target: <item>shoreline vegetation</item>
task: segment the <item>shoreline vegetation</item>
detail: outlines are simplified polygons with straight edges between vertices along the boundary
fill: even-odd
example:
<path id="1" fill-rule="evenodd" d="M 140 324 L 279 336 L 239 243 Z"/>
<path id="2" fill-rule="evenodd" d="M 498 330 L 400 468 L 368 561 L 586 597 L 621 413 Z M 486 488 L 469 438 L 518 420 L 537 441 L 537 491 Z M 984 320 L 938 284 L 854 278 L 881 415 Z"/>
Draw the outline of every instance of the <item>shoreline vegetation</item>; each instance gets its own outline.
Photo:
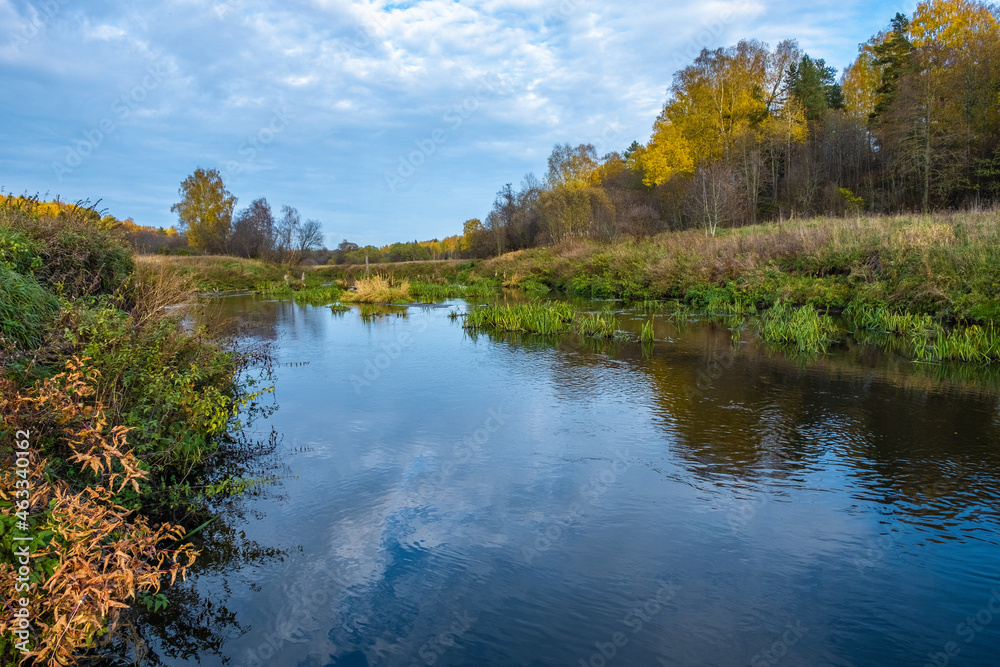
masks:
<path id="1" fill-rule="evenodd" d="M 575 239 L 554 246 L 517 251 L 487 260 L 405 262 L 368 267 L 356 265 L 306 267 L 295 280 L 278 278 L 281 268 L 260 262 L 223 257 L 138 257 L 139 264 L 164 265 L 192 279 L 203 290 L 241 289 L 276 296 L 290 296 L 313 305 L 435 302 L 453 298 L 488 299 L 512 288 L 540 302 L 556 295 L 619 301 L 648 314 L 703 315 L 736 318 L 737 328 L 752 327 L 766 340 L 786 343 L 803 351 L 823 351 L 849 333 L 873 342 L 885 336 L 901 338 L 914 360 L 1000 361 L 1000 211 L 988 210 L 919 215 L 808 219 L 719 230 L 711 236 L 695 230 L 667 232 L 643 241 L 598 242 Z M 572 328 L 573 316 L 565 316 L 565 326 L 554 325 L 559 318 L 539 304 L 526 309 L 519 306 L 469 319 L 473 326 L 556 334 Z"/>
<path id="2" fill-rule="evenodd" d="M 199 553 L 197 533 L 213 519 L 212 496 L 235 493 L 253 483 L 223 472 L 254 447 L 239 437 L 239 418 L 248 416 L 270 373 L 268 349 L 244 347 L 210 327 L 184 328 L 181 318 L 197 309 L 187 278 L 176 270 L 134 261 L 131 248 L 96 224 L 90 209 L 52 211 L 32 199 L 0 201 L 0 407 L 0 507 L 0 579 L 8 611 L 0 622 L 0 657 L 5 667 L 31 660 L 36 664 L 71 664 L 85 656 L 92 658 L 136 650 L 133 610 L 159 611 L 168 602 L 161 589 L 186 575 Z"/>

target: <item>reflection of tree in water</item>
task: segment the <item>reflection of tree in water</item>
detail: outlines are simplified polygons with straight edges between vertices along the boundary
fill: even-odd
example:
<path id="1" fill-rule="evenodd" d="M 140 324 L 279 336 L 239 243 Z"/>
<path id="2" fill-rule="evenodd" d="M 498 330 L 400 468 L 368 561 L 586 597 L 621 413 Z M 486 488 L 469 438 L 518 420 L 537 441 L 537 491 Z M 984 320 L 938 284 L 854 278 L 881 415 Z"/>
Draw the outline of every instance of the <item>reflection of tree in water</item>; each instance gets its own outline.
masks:
<path id="1" fill-rule="evenodd" d="M 962 530 L 995 535 L 1000 519 L 1000 425 L 997 415 L 996 369 L 966 364 L 915 364 L 906 359 L 854 345 L 805 362 L 759 345 L 741 345 L 734 354 L 726 333 L 705 328 L 642 366 L 655 390 L 657 402 L 676 439 L 675 453 L 688 464 L 689 472 L 727 485 L 760 480 L 787 481 L 819 468 L 840 467 L 846 470 L 852 495 L 859 500 L 892 507 L 905 522 L 953 539 L 957 522 L 972 521 Z"/>
<path id="2" fill-rule="evenodd" d="M 556 393 L 575 400 L 615 392 L 629 392 L 638 397 L 650 389 L 673 454 L 685 465 L 688 473 L 714 485 L 779 484 L 803 479 L 811 471 L 832 466 L 846 468 L 851 488 L 844 489 L 859 500 L 893 507 L 904 521 L 942 536 L 959 521 L 972 522 L 962 528 L 973 540 L 979 534 L 994 541 L 1000 518 L 1000 423 L 997 401 L 1000 393 L 1000 368 L 988 365 L 916 363 L 904 356 L 848 341 L 825 355 L 800 355 L 753 341 L 733 345 L 730 329 L 714 322 L 675 325 L 676 342 L 654 344 L 652 354 L 637 343 L 605 343 L 570 335 L 562 337 L 488 333 L 488 339 L 504 343 L 511 351 L 550 352 L 535 359 L 547 367 Z M 636 387 L 637 374 L 646 381 Z"/>

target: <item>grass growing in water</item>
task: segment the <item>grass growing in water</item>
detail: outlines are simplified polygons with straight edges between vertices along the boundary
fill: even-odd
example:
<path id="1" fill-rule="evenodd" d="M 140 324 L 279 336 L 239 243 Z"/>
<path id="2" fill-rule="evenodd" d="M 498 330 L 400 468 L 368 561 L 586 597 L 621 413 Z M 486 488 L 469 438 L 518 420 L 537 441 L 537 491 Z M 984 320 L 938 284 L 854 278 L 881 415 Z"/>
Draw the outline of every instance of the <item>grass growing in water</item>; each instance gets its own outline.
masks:
<path id="1" fill-rule="evenodd" d="M 582 336 L 598 338 L 614 338 L 618 336 L 620 323 L 617 317 L 609 311 L 581 315 L 575 312 L 569 304 L 548 302 L 544 304 L 535 303 L 508 305 L 495 305 L 473 309 L 466 316 L 465 327 L 471 329 L 491 328 L 498 331 L 532 333 L 546 335 L 553 335 L 575 332 Z"/>
<path id="2" fill-rule="evenodd" d="M 652 319 L 648 322 L 643 324 L 640 336 L 641 341 L 654 341 L 654 334 L 653 321 Z"/>
<path id="3" fill-rule="evenodd" d="M 988 362 L 1000 358 L 1000 333 L 992 322 L 984 326 L 971 325 L 967 327 L 948 330 L 929 315 L 902 313 L 881 307 L 852 305 L 845 313 L 861 331 L 899 335 L 909 346 L 910 350 L 918 359 L 926 361 L 942 361 L 951 360 L 971 362 Z"/>
<path id="4" fill-rule="evenodd" d="M 787 344 L 795 344 L 799 350 L 806 352 L 816 352 L 825 351 L 828 344 L 836 340 L 840 331 L 831 317 L 826 314 L 820 314 L 811 306 L 805 306 L 797 309 L 784 302 L 777 302 L 763 315 L 761 335 L 765 340 Z"/>
<path id="5" fill-rule="evenodd" d="M 390 276 L 376 274 L 369 278 L 361 278 L 356 281 L 355 286 L 356 290 L 345 292 L 342 296 L 343 301 L 358 303 L 395 303 L 410 301 L 410 282 L 405 279 L 397 281 Z"/>
<path id="6" fill-rule="evenodd" d="M 513 331 L 549 335 L 569 332 L 574 315 L 573 310 L 568 304 L 558 303 L 536 304 L 496 305 L 475 309 L 469 312 L 466 319 L 466 328 L 483 328 L 487 327 L 502 331 Z"/>
<path id="7" fill-rule="evenodd" d="M 619 322 L 616 316 L 608 310 L 602 313 L 596 313 L 586 314 L 576 321 L 576 330 L 580 335 L 601 338 L 614 338 L 619 330 Z"/>

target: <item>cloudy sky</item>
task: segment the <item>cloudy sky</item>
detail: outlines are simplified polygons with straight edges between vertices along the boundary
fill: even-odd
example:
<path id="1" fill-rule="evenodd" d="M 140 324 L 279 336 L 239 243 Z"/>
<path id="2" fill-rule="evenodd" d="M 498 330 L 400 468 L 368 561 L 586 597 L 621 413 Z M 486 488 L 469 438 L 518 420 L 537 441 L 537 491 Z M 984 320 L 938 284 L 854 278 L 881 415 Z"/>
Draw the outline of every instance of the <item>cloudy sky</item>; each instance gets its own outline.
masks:
<path id="1" fill-rule="evenodd" d="M 320 219 L 331 247 L 345 237 L 362 244 L 437 238 L 460 232 L 464 219 L 485 216 L 499 187 L 530 172 L 543 176 L 554 143 L 593 143 L 601 154 L 647 140 L 675 70 L 690 62 L 702 47 L 727 46 L 745 37 L 771 43 L 794 37 L 808 53 L 840 68 L 852 62 L 858 44 L 882 28 L 897 11 L 911 12 L 916 3 L 881 0 L 629 0 L 410 0 L 172 0 L 154 3 L 119 0 L 0 0 L 0 185 L 7 193 L 37 193 L 70 201 L 99 199 L 111 214 L 155 226 L 172 226 L 178 186 L 196 167 L 218 168 L 241 207 L 258 197 L 297 207 L 304 218 Z"/>

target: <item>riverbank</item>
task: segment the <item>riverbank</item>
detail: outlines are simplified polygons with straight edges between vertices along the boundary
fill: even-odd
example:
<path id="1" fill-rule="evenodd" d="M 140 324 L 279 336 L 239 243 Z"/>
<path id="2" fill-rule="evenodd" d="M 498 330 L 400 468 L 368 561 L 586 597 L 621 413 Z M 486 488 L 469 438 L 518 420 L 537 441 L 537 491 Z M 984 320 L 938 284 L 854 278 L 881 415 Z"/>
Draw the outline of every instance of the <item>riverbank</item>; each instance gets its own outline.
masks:
<path id="1" fill-rule="evenodd" d="M 694 306 L 707 306 L 711 303 L 745 303 L 765 307 L 779 300 L 818 308 L 845 309 L 852 303 L 932 316 L 945 322 L 1000 322 L 1000 212 L 982 212 L 850 219 L 822 218 L 721 230 L 712 238 L 697 230 L 662 234 L 642 242 L 627 241 L 608 245 L 576 240 L 553 247 L 520 251 L 476 264 L 475 274 L 498 276 L 508 284 L 532 283 L 582 296 L 631 300 L 680 299 Z"/>
<path id="2" fill-rule="evenodd" d="M 1000 357 L 1000 255 L 1000 212 L 984 211 L 886 217 L 818 218 L 719 230 L 713 237 L 696 230 L 663 233 L 650 239 L 600 243 L 575 238 L 555 246 L 513 252 L 489 260 L 386 263 L 366 268 L 358 265 L 309 267 L 283 281 L 259 282 L 281 270 L 257 261 L 228 258 L 141 258 L 141 262 L 170 265 L 206 289 L 242 288 L 288 295 L 320 306 L 341 299 L 354 302 L 391 302 L 430 301 L 463 297 L 486 298 L 514 288 L 536 299 L 559 293 L 593 299 L 620 299 L 651 314 L 687 311 L 742 317 L 768 312 L 765 317 L 740 320 L 739 326 L 749 323 L 766 339 L 795 345 L 801 350 L 823 350 L 850 331 L 906 338 L 911 355 L 917 359 L 989 361 Z M 829 321 L 829 314 L 845 314 L 846 329 Z M 375 283 L 384 278 L 382 289 L 366 289 L 369 270 Z M 349 286 L 364 288 L 357 292 L 342 292 Z M 406 285 L 405 294 L 389 285 Z"/>
<path id="3" fill-rule="evenodd" d="M 75 214 L 52 217 L 28 204 L 0 207 L 0 413 L 0 457 L 3 461 L 0 496 L 3 548 L 0 567 L 5 602 L 26 624 L 6 614 L 0 624 L 0 656 L 5 667 L 28 655 L 38 662 L 73 663 L 83 652 L 108 651 L 124 621 L 123 611 L 136 604 L 154 611 L 166 603 L 160 588 L 185 575 L 198 553 L 187 539 L 212 515 L 205 500 L 226 483 L 209 461 L 227 456 L 221 439 L 234 424 L 238 408 L 253 397 L 242 390 L 237 378 L 252 363 L 267 366 L 266 351 L 253 357 L 205 326 L 191 331 L 181 326 L 181 317 L 198 306 L 191 300 L 192 282 L 175 269 L 135 262 L 129 249 L 115 237 Z"/>

